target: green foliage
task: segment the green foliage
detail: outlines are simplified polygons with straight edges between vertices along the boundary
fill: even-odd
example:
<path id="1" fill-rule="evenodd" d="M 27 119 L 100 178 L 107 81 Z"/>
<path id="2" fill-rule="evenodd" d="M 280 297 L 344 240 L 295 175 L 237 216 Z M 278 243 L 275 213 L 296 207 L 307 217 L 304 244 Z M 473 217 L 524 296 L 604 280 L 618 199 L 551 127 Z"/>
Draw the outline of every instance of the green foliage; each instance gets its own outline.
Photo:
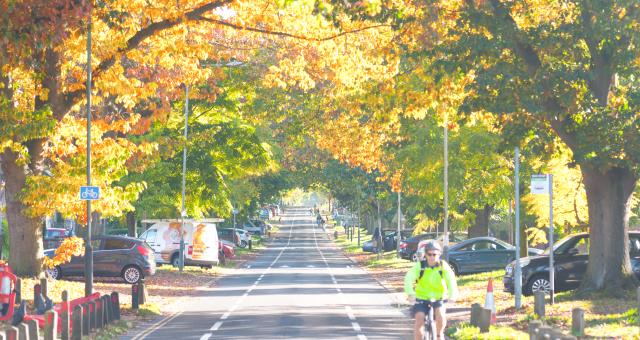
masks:
<path id="1" fill-rule="evenodd" d="M 485 333 L 480 333 L 480 329 L 467 323 L 459 323 L 453 327 L 449 327 L 445 332 L 446 335 L 453 339 L 465 340 L 480 339 L 515 339 L 526 338 L 528 334 L 509 327 L 491 326 L 489 332 Z"/>

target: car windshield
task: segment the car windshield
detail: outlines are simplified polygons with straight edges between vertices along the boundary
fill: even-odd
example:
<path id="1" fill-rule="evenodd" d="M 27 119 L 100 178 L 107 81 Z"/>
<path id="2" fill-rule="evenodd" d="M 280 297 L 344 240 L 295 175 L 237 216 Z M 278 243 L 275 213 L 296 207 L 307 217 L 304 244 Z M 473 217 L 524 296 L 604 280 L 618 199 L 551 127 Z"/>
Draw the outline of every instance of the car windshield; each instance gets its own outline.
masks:
<path id="1" fill-rule="evenodd" d="M 566 243 L 572 240 L 575 236 L 576 235 L 570 235 L 563 238 L 555 243 L 554 244 L 554 255 L 556 251 Z M 550 251 L 549 247 L 547 246 L 543 252 L 544 255 L 549 255 Z"/>

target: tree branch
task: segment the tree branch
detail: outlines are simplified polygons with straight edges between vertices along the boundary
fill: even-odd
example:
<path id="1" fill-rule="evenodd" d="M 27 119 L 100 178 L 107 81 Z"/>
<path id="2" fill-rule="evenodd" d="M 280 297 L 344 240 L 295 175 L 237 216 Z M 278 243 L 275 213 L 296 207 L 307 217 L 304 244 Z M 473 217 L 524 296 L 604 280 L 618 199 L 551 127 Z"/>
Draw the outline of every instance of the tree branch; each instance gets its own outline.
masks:
<path id="1" fill-rule="evenodd" d="M 153 23 L 142 29 L 128 39 L 125 46 L 116 50 L 112 56 L 102 61 L 93 71 L 93 77 L 95 78 L 106 71 L 115 64 L 116 58 L 121 55 L 136 48 L 146 39 L 158 33 L 158 32 L 172 28 L 185 21 L 182 17 L 177 19 L 167 19 Z M 197 20 L 202 14 L 220 7 L 233 1 L 234 0 L 219 0 L 202 5 L 185 13 L 184 17 L 188 20 Z M 78 89 L 65 95 L 65 111 L 68 111 L 83 95 L 86 89 Z"/>
<path id="2" fill-rule="evenodd" d="M 337 34 L 325 37 L 319 38 L 314 37 L 310 37 L 288 33 L 287 32 L 273 31 L 252 27 L 243 26 L 226 21 L 201 16 L 197 19 L 225 26 L 240 30 L 244 30 L 254 32 L 266 34 L 292 38 L 309 41 L 315 41 L 319 42 L 331 40 L 345 35 L 358 33 L 366 30 L 371 29 L 383 27 L 391 27 L 387 24 L 381 24 L 369 26 L 349 31 L 345 31 Z"/>

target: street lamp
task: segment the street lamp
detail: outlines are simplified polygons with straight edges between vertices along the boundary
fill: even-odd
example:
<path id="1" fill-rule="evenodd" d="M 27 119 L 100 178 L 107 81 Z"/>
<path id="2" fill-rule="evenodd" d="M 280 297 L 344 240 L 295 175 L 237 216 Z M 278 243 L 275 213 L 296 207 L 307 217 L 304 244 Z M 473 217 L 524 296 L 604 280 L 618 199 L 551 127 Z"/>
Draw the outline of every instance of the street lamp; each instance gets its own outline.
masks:
<path id="1" fill-rule="evenodd" d="M 87 132 L 87 149 L 86 153 L 87 161 L 86 167 L 87 187 L 91 186 L 91 90 L 92 77 L 91 56 L 91 52 L 92 48 L 91 43 L 91 30 L 92 26 L 91 17 L 91 11 L 89 11 L 87 26 L 87 41 L 86 45 L 87 61 L 87 83 L 86 88 L 87 104 L 86 108 L 87 112 L 87 124 L 86 128 Z M 92 243 L 91 235 L 92 231 L 91 224 L 91 200 L 86 200 L 87 227 L 85 241 L 85 255 L 84 259 L 85 271 L 85 296 L 88 296 L 92 294 L 93 284 L 93 255 L 91 241 Z"/>
<path id="2" fill-rule="evenodd" d="M 448 230 L 448 114 L 449 113 L 445 112 L 444 127 L 444 237 L 443 242 L 444 256 L 447 261 L 448 259 L 448 247 L 449 243 Z"/>
<path id="3" fill-rule="evenodd" d="M 185 111 L 185 117 L 184 138 L 185 138 L 183 150 L 183 156 L 182 179 L 182 197 L 181 222 L 179 258 L 179 271 L 182 272 L 184 268 L 184 253 L 185 249 L 184 236 L 184 220 L 187 215 L 185 206 L 186 186 L 186 166 L 187 150 L 188 128 L 189 106 L 189 89 L 188 85 L 185 85 L 186 90 Z"/>

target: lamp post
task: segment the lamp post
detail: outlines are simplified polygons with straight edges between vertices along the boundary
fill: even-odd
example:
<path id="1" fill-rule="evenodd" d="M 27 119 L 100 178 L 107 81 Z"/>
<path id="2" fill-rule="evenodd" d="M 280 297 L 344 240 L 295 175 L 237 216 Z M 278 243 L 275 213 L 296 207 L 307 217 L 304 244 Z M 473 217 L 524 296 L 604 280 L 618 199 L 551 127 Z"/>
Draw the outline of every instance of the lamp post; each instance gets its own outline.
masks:
<path id="1" fill-rule="evenodd" d="M 179 271 L 182 272 L 184 268 L 184 259 L 185 255 L 184 252 L 185 248 L 184 237 L 184 220 L 187 215 L 186 210 L 185 198 L 186 194 L 186 166 L 187 150 L 188 128 L 189 106 L 189 89 L 188 85 L 185 85 L 186 90 L 185 111 L 184 143 L 183 152 L 182 182 L 182 186 L 181 223 L 180 244 L 179 255 Z"/>
<path id="2" fill-rule="evenodd" d="M 401 212 L 401 193 L 402 192 L 398 191 L 397 196 L 398 205 L 397 210 L 397 224 L 396 243 L 396 247 L 397 257 L 400 258 L 400 252 L 401 232 L 401 221 L 402 217 Z"/>
<path id="3" fill-rule="evenodd" d="M 86 125 L 87 135 L 87 148 L 86 155 L 87 161 L 86 168 L 87 186 L 91 186 L 91 88 L 92 78 L 91 55 L 92 46 L 91 45 L 91 32 L 92 26 L 91 15 L 91 11 L 89 11 L 87 26 L 87 41 L 86 45 L 87 61 L 87 81 L 86 88 L 87 104 L 86 108 L 87 112 L 87 121 Z M 91 235 L 92 231 L 91 224 L 91 200 L 86 200 L 87 227 L 85 241 L 84 272 L 85 270 L 85 296 L 90 296 L 93 292 L 93 266 L 92 239 Z"/>
<path id="4" fill-rule="evenodd" d="M 448 259 L 448 247 L 449 243 L 448 230 L 448 174 L 448 113 L 445 112 L 444 127 L 444 231 L 443 242 L 444 256 L 447 261 Z"/>

